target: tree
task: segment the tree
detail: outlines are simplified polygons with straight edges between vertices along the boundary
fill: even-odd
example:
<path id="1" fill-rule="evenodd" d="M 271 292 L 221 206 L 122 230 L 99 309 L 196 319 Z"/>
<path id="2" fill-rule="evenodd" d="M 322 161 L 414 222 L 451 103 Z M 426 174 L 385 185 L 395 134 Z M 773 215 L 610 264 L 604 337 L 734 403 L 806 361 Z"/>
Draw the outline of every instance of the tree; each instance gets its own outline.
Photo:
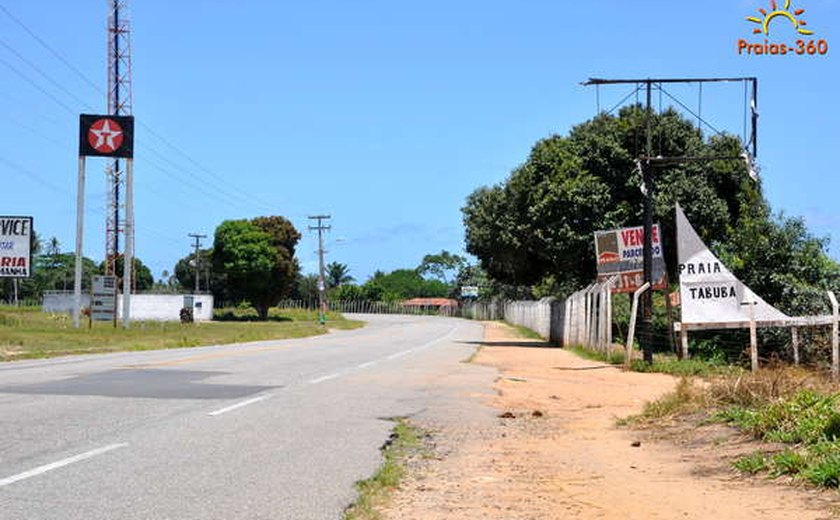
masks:
<path id="1" fill-rule="evenodd" d="M 455 275 L 466 265 L 466 260 L 457 254 L 453 254 L 443 249 L 439 254 L 426 254 L 417 270 L 422 275 L 431 275 L 449 285 L 449 277 Z"/>
<path id="2" fill-rule="evenodd" d="M 214 269 L 223 276 L 228 293 L 231 298 L 250 301 L 261 319 L 267 319 L 268 309 L 293 291 L 299 274 L 299 266 L 294 254 L 296 245 L 301 235 L 287 219 L 277 216 L 270 217 L 259 217 L 252 220 L 235 220 L 225 221 L 217 227 L 214 237 L 213 256 Z"/>
<path id="3" fill-rule="evenodd" d="M 354 277 L 349 274 L 349 269 L 347 265 L 336 262 L 331 262 L 326 267 L 326 283 L 328 288 L 337 288 L 354 281 Z"/>
<path id="4" fill-rule="evenodd" d="M 152 289 L 154 285 L 154 278 L 151 271 L 139 258 L 135 257 L 133 261 L 132 277 L 134 278 L 133 286 L 136 291 L 147 291 Z M 116 259 L 115 266 L 115 274 L 118 278 L 118 286 L 122 288 L 122 281 L 124 270 L 124 257 L 120 256 Z M 105 272 L 105 262 L 99 263 L 99 273 Z"/>
<path id="5" fill-rule="evenodd" d="M 317 274 L 312 274 L 308 275 L 299 275 L 295 293 L 295 297 L 306 302 L 317 302 L 319 297 L 318 281 L 319 277 Z"/>
<path id="6" fill-rule="evenodd" d="M 467 251 L 478 257 L 481 266 L 493 280 L 506 284 L 548 287 L 562 294 L 589 283 L 595 278 L 594 231 L 641 225 L 644 196 L 640 188 L 641 180 L 635 161 L 643 152 L 646 113 L 638 106 L 624 108 L 617 117 L 603 114 L 572 129 L 568 136 L 552 136 L 535 144 L 525 163 L 514 170 L 506 182 L 495 186 L 479 188 L 470 195 L 463 209 Z M 671 165 L 656 170 L 657 187 L 653 200 L 655 219 L 661 223 L 666 244 L 674 244 L 673 205 L 679 201 L 703 238 L 712 244 L 729 239 L 738 221 L 754 212 L 753 206 L 762 200 L 759 186 L 750 180 L 745 165 L 738 161 L 719 160 Z M 742 147 L 737 138 L 726 136 L 705 140 L 692 123 L 672 109 L 651 117 L 655 146 L 654 155 L 673 156 L 738 156 Z M 674 268 L 675 249 L 666 247 L 669 263 Z"/>
<path id="7" fill-rule="evenodd" d="M 213 268 L 213 248 L 200 249 L 198 253 L 199 269 L 199 288 L 203 291 L 209 291 L 222 301 L 226 300 L 225 288 L 223 285 L 223 278 Z M 191 253 L 178 260 L 174 268 L 174 277 L 181 291 L 190 292 L 195 292 L 195 284 L 196 268 L 195 264 L 196 258 L 195 253 Z"/>
<path id="8" fill-rule="evenodd" d="M 369 294 L 379 293 L 381 300 L 391 301 L 407 299 L 417 297 L 447 297 L 451 288 L 440 280 L 427 280 L 418 274 L 417 269 L 398 269 L 386 274 L 378 272 L 363 285 L 364 290 L 371 291 Z"/>

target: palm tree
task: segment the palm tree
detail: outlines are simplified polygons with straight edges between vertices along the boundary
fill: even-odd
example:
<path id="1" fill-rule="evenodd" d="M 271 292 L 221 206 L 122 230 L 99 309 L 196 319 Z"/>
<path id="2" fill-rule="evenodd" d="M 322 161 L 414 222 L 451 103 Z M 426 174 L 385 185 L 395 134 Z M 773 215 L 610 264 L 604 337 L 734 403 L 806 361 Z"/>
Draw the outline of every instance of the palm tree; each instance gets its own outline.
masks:
<path id="1" fill-rule="evenodd" d="M 326 266 L 327 274 L 326 284 L 331 288 L 339 287 L 343 285 L 355 281 L 354 277 L 349 274 L 349 269 L 347 265 L 336 262 L 332 262 Z"/>

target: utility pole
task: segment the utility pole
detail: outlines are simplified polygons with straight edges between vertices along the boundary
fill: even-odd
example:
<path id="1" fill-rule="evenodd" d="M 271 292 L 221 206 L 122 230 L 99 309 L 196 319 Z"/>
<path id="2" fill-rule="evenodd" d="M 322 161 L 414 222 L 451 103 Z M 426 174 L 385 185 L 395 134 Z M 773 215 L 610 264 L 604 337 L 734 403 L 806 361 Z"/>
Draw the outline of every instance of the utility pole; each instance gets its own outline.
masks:
<path id="1" fill-rule="evenodd" d="M 201 244 L 200 243 L 201 239 L 206 238 L 206 235 L 196 234 L 189 234 L 187 235 L 195 240 L 194 246 L 195 250 L 195 291 L 197 294 L 200 290 L 199 280 L 200 278 L 200 257 L 199 252 Z"/>
<path id="2" fill-rule="evenodd" d="M 653 299 L 652 295 L 655 282 L 652 278 L 653 256 L 652 238 L 653 222 L 653 201 L 655 186 L 653 167 L 663 167 L 684 162 L 722 160 L 745 160 L 752 176 L 754 160 L 757 156 L 757 109 L 758 81 L 756 77 L 722 77 L 716 78 L 608 79 L 592 78 L 581 84 L 585 86 L 598 85 L 634 84 L 638 87 L 636 93 L 644 84 L 646 95 L 645 115 L 646 137 L 645 154 L 638 158 L 638 164 L 641 170 L 644 188 L 644 210 L 643 283 L 649 283 L 651 288 L 642 294 L 642 319 L 639 337 L 642 346 L 645 363 L 653 363 L 653 332 L 652 319 Z M 652 89 L 655 84 L 662 91 L 662 84 L 699 84 L 721 82 L 752 83 L 752 132 L 743 154 L 736 157 L 725 156 L 693 157 L 688 156 L 670 157 L 654 156 L 652 146 Z"/>
<path id="3" fill-rule="evenodd" d="M 326 252 L 324 248 L 323 237 L 323 232 L 331 229 L 331 226 L 323 224 L 323 221 L 331 218 L 331 215 L 316 215 L 307 217 L 311 220 L 317 220 L 317 226 L 309 226 L 309 231 L 318 230 L 319 246 L 318 252 L 319 258 L 319 276 L 318 280 L 319 300 L 319 323 L 323 325 L 326 321 L 325 273 L 324 256 Z"/>

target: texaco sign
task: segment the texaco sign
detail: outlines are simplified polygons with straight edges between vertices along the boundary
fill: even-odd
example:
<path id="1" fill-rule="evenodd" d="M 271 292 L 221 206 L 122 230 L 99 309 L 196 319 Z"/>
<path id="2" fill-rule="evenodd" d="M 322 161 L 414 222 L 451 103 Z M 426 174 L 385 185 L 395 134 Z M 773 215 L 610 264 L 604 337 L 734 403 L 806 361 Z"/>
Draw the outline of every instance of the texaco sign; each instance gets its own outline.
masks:
<path id="1" fill-rule="evenodd" d="M 134 120 L 132 116 L 90 115 L 84 113 L 80 118 L 79 155 L 121 158 L 133 158 L 133 140 Z"/>

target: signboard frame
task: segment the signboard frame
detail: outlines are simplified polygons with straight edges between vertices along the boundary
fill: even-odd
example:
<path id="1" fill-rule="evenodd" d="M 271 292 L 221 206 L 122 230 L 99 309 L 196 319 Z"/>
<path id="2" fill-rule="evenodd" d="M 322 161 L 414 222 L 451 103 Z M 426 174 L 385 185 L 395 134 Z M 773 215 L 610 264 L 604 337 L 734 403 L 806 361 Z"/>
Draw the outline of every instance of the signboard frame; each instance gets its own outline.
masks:
<path id="1" fill-rule="evenodd" d="M 0 278 L 30 278 L 32 274 L 34 227 L 34 218 L 30 216 L 21 216 L 5 215 L 0 217 Z M 10 226 L 4 225 L 4 221 L 21 221 L 26 222 L 26 234 L 20 235 L 3 231 Z M 18 274 L 12 270 L 20 268 L 18 264 L 21 259 L 25 259 L 25 274 Z M 14 253 L 18 248 L 23 249 L 21 254 Z M 5 256 L 9 251 L 14 256 Z M 4 265 L 14 263 L 15 265 Z"/>
<path id="2" fill-rule="evenodd" d="M 116 322 L 117 310 L 117 287 L 118 281 L 116 276 L 112 275 L 95 275 L 92 277 L 91 292 L 90 317 L 92 321 L 107 321 Z"/>
<path id="3" fill-rule="evenodd" d="M 636 226 L 603 231 L 594 232 L 598 281 L 603 282 L 615 276 L 617 280 L 611 291 L 615 293 L 632 293 L 644 284 L 643 268 L 644 226 Z M 667 288 L 667 272 L 664 257 L 664 248 L 662 242 L 661 227 L 657 222 L 653 227 L 652 240 L 653 252 L 653 290 L 663 290 Z"/>

